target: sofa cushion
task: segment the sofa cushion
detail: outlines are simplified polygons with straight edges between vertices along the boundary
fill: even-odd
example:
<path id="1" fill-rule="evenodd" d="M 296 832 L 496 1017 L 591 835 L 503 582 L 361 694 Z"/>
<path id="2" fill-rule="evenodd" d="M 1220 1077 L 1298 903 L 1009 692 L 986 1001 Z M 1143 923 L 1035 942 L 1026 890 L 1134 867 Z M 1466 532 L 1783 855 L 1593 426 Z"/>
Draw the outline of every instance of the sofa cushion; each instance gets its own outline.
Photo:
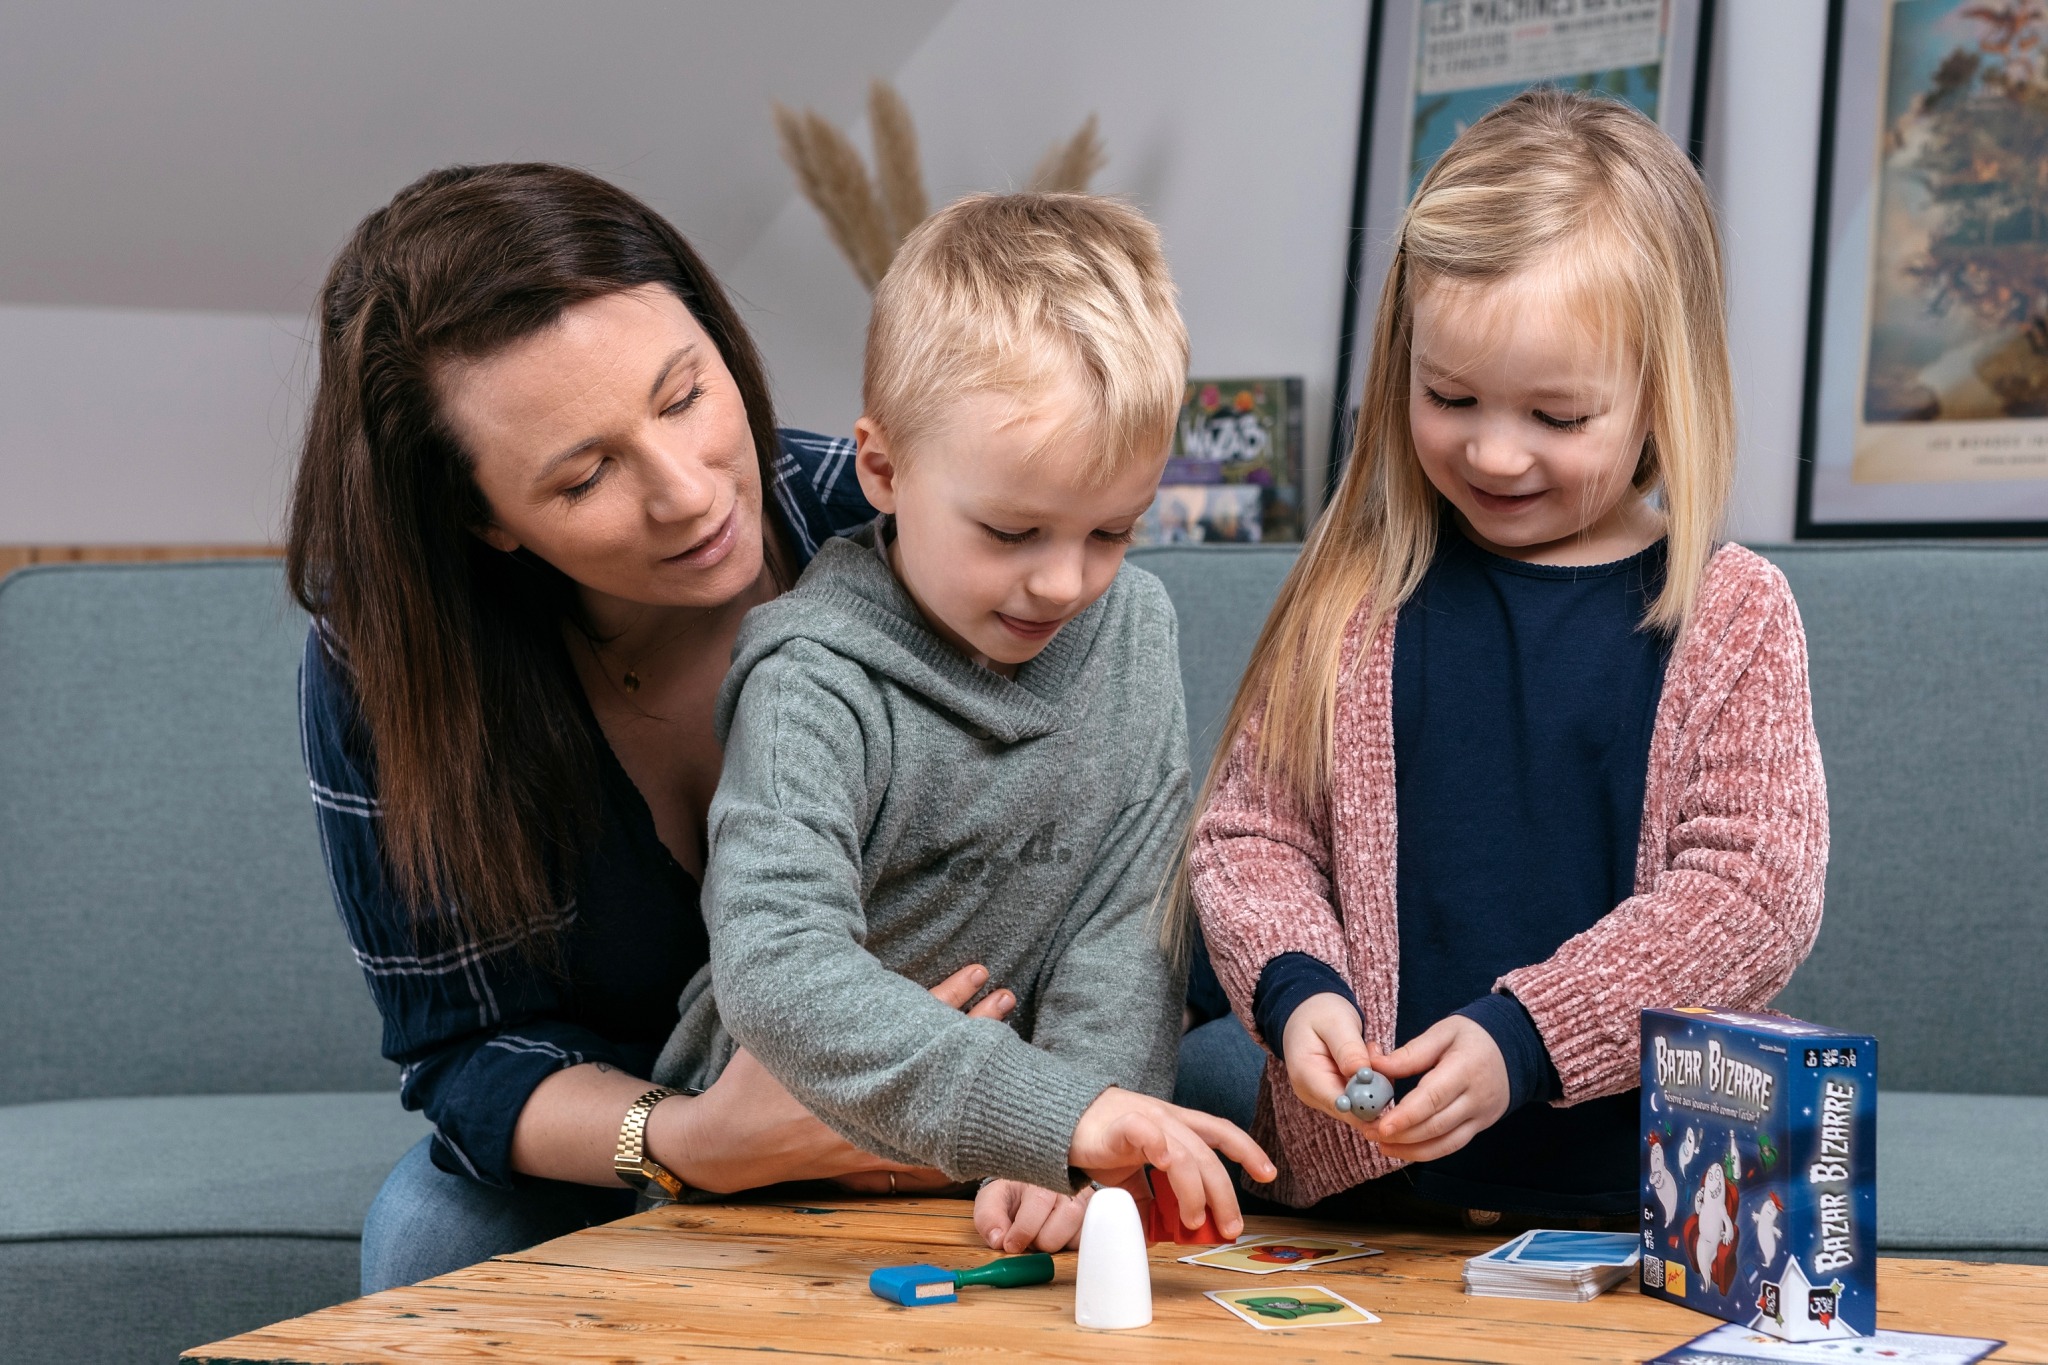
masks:
<path id="1" fill-rule="evenodd" d="M 424 1119 L 401 1109 L 393 1092 L 187 1096 L 62 1101 L 0 1107 L 0 1358 L 11 1362 L 168 1360 L 184 1349 L 355 1297 L 359 1285 L 360 1231 L 365 1213 L 391 1166 L 428 1130 Z"/>
<path id="2" fill-rule="evenodd" d="M 2041 1159 L 2048 1150 L 2048 1097 L 1891 1091 L 1881 1089 L 1878 1104 L 1878 1241 L 1882 1253 L 1907 1251 L 1951 1257 L 2001 1260 L 2048 1260 L 2048 1168 Z"/>
<path id="3" fill-rule="evenodd" d="M 1298 544 L 1138 547 L 1129 552 L 1129 561 L 1159 576 L 1174 602 L 1179 624 L 1179 647 L 1186 701 L 1193 779 L 1198 788 L 1204 777 L 1252 648 L 1299 553 Z"/>
<path id="4" fill-rule="evenodd" d="M 395 1085 L 395 1069 L 378 1056 L 379 1023 L 332 905 L 298 746 L 295 680 L 306 620 L 288 600 L 276 560 L 167 565 L 58 565 L 24 568 L 0 581 L 0 1037 L 33 1042 L 0 1050 L 0 1104 L 112 1095 L 371 1089 Z"/>
<path id="5" fill-rule="evenodd" d="M 141 1238 L 282 1235 L 357 1238 L 370 1203 L 392 1165 L 429 1130 L 423 1117 L 401 1110 L 394 1091 L 359 1093 L 157 1097 L 47 1102 L 0 1108 L 0 1244 L 86 1237 Z"/>
<path id="6" fill-rule="evenodd" d="M 2048 550 L 2038 546 L 1802 545 L 1758 548 L 1785 572 L 1799 604 L 1809 642 L 1814 714 L 1827 775 L 1832 843 L 1823 925 L 1815 950 L 1776 1003 L 1787 1012 L 1880 1039 L 1880 1083 L 1887 1089 L 2048 1095 L 2048 1050 L 2038 1046 L 2040 985 L 2048 967 L 2048 710 L 2040 696 L 2048 671 Z"/>

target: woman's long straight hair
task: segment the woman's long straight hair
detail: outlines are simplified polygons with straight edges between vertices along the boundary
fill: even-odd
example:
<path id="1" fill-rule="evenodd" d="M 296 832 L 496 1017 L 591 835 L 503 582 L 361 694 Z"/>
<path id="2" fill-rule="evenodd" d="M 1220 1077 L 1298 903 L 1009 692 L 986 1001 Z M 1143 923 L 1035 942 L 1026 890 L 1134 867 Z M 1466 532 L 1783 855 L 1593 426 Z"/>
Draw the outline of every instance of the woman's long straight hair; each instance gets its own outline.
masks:
<path id="1" fill-rule="evenodd" d="M 1365 647 L 1418 588 L 1433 558 L 1442 501 L 1421 467 L 1409 425 L 1413 308 L 1418 293 L 1440 286 L 1483 292 L 1538 264 L 1562 267 L 1560 305 L 1577 307 L 1589 336 L 1636 365 L 1650 432 L 1633 475 L 1635 491 L 1658 498 L 1665 522 L 1668 568 L 1644 625 L 1676 637 L 1689 619 L 1712 556 L 1733 477 L 1735 432 L 1721 255 L 1710 202 L 1693 165 L 1649 118 L 1614 100 L 1544 88 L 1511 99 L 1466 129 L 1426 175 L 1403 219 L 1376 314 L 1354 445 L 1338 488 L 1310 535 L 1260 635 L 1225 723 L 1197 818 L 1243 732 L 1256 728 L 1254 762 L 1264 776 L 1305 807 L 1318 802 L 1331 778 L 1340 669 L 1347 631 L 1362 608 Z M 1186 855 L 1166 897 L 1168 942 L 1183 942 L 1191 909 Z"/>
<path id="2" fill-rule="evenodd" d="M 711 337 L 735 381 L 747 411 L 765 489 L 778 448 L 773 410 L 758 353 L 716 280 L 674 228 L 635 197 L 588 173 L 548 164 L 499 164 L 432 171 L 363 220 L 334 262 L 319 300 L 319 374 L 291 505 L 286 564 L 292 595 L 313 616 L 359 703 L 362 732 L 374 761 L 385 872 L 412 910 L 416 935 L 462 933 L 484 944 L 547 955 L 598 806 L 596 761 L 564 632 L 582 625 L 574 583 L 529 553 L 501 554 L 477 536 L 491 519 L 470 464 L 438 406 L 431 375 L 446 360 L 483 358 L 548 327 L 575 303 L 655 283 L 672 289 Z"/>

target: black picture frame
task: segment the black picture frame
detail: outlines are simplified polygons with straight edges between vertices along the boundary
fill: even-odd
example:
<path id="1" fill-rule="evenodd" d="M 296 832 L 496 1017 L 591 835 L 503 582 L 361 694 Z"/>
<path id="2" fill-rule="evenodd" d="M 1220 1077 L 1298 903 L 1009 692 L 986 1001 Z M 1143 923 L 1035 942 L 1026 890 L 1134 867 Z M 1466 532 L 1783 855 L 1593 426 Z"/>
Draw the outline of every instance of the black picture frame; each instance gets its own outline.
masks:
<path id="1" fill-rule="evenodd" d="M 1890 9 L 1830 0 L 1827 25 L 1794 535 L 1796 539 L 1994 539 L 2048 537 L 2048 479 L 2038 480 L 2041 515 L 2001 516 L 1996 505 L 2004 485 L 1970 480 L 1891 484 L 1899 492 L 1860 497 L 1866 505 L 1883 501 L 1877 514 L 1862 513 L 1838 491 L 1843 479 L 1822 472 L 1823 445 L 1837 468 L 1845 420 L 1853 453 L 1869 303 L 1871 244 L 1867 227 L 1877 170 L 1876 149 L 1885 132 L 1880 70 L 1888 57 Z M 1853 360 L 1859 370 L 1844 404 L 1840 367 Z M 1884 512 L 1915 501 L 1929 507 L 1926 517 Z M 1954 509 L 1980 501 L 1990 514 L 1957 516 Z M 1851 318 L 1857 354 L 1843 352 Z M 2041 423 L 2043 441 L 2048 441 L 2048 417 L 2025 419 Z M 1873 26 L 1884 36 L 1873 42 Z"/>
<path id="2" fill-rule="evenodd" d="M 1418 62 L 1425 9 L 1451 0 L 1373 0 L 1368 19 L 1366 57 L 1339 335 L 1330 448 L 1326 468 L 1324 499 L 1335 493 L 1352 437 L 1352 406 L 1366 357 L 1361 350 L 1360 326 L 1373 315 L 1391 252 L 1392 231 L 1410 192 Z M 1701 158 L 1716 0 L 1664 0 L 1659 80 L 1659 121 L 1698 164 Z M 1519 81 L 1520 88 L 1573 79 L 1577 72 Z"/>

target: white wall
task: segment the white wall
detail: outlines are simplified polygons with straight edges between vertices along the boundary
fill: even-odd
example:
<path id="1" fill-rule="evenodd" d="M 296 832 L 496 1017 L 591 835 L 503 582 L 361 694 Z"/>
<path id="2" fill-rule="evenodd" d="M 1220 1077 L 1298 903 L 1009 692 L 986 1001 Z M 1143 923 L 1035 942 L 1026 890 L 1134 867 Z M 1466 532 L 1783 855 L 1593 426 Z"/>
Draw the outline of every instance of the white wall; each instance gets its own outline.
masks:
<path id="1" fill-rule="evenodd" d="M 1130 197 L 1160 224 L 1181 294 L 1196 374 L 1301 374 L 1307 377 L 1308 449 L 1318 461 L 1326 448 L 1366 33 L 1364 0 L 1286 0 L 1251 11 L 1238 0 L 1036 0 L 959 0 L 895 77 L 918 123 L 931 190 L 937 202 L 977 189 L 1020 187 L 1050 144 L 1071 134 L 1089 112 L 1097 112 L 1110 159 L 1093 188 Z M 794 197 L 729 279 L 749 303 L 788 421 L 842 431 L 859 412 L 860 357 L 868 299 L 829 244 L 810 205 Z M 864 122 L 853 130 L 858 145 L 868 146 Z"/>
<path id="2" fill-rule="evenodd" d="M 252 543 L 274 539 L 288 484 L 287 451 L 303 420 L 302 401 L 309 365 L 305 319 L 298 315 L 0 305 L 0 543 Z"/>
<path id="3" fill-rule="evenodd" d="M 1201 372 L 1301 373 L 1309 379 L 1311 458 L 1325 449 L 1367 12 L 1366 0 L 1032 0 L 619 0 L 570 8 L 535 0 L 367 0 L 344 9 L 258 0 L 79 0 L 64 7 L 0 0 L 0 384 L 0 541 L 255 541 L 275 536 L 307 367 L 295 346 L 324 262 L 355 219 L 420 170 L 449 161 L 528 156 L 566 159 L 613 176 L 674 217 L 739 294 L 767 354 L 785 419 L 843 431 L 855 413 L 865 297 L 774 156 L 767 100 L 812 104 L 855 132 L 867 77 L 894 77 L 916 116 L 934 196 L 1022 183 L 1046 145 L 1098 111 L 1111 159 L 1097 186 L 1131 196 L 1156 217 L 1167 240 Z M 1824 6 L 1722 0 L 1709 115 L 1709 179 L 1724 213 L 1744 445 L 1732 529 L 1748 539 L 1791 535 Z"/>
<path id="4" fill-rule="evenodd" d="M 770 98 L 800 99 L 843 121 L 858 113 L 870 73 L 894 71 L 950 7 L 950 0 L 358 0 L 340 6 L 304 0 L 0 0 L 0 542 L 256 542 L 276 538 L 307 367 L 290 354 L 330 258 L 358 219 L 426 169 L 455 162 L 545 158 L 584 166 L 617 180 L 676 221 L 720 272 L 744 257 L 790 197 L 767 112 Z"/>
<path id="5" fill-rule="evenodd" d="M 1821 84 L 1825 58 L 1826 6 L 1814 0 L 1788 4 L 1765 0 L 1720 0 L 1712 62 L 1705 152 L 1706 178 L 1720 211 L 1728 275 L 1730 326 L 1741 448 L 1728 525 L 1735 538 L 1752 541 L 1790 540 L 1794 524 L 1806 342 L 1806 316 L 1818 163 Z"/>

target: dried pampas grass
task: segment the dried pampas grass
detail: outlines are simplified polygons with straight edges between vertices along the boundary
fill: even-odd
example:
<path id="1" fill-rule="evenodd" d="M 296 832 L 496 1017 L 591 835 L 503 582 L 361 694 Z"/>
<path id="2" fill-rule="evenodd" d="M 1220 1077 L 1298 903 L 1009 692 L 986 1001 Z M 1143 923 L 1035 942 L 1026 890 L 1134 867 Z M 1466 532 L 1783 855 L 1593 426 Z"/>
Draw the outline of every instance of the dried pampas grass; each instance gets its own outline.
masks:
<path id="1" fill-rule="evenodd" d="M 892 236 L 857 149 L 840 129 L 812 110 L 794 111 L 776 102 L 773 112 L 785 160 L 796 174 L 801 191 L 820 213 L 831 236 L 866 287 L 872 290 L 888 267 L 898 239 Z"/>
<path id="2" fill-rule="evenodd" d="M 871 84 L 869 106 L 871 132 L 875 149 L 876 175 L 896 243 L 900 244 L 928 216 L 929 206 L 921 169 L 918 143 L 910 112 L 899 94 L 887 83 L 878 79 Z"/>
<path id="3" fill-rule="evenodd" d="M 1085 193 L 1095 174 L 1107 163 L 1107 154 L 1099 136 L 1097 115 L 1091 113 L 1078 131 L 1065 142 L 1055 144 L 1040 161 L 1029 185 L 1033 191 L 1043 193 Z"/>
<path id="4" fill-rule="evenodd" d="M 823 218 L 827 231 L 870 292 L 887 270 L 898 246 L 930 213 L 914 124 L 901 95 L 885 81 L 875 80 L 870 87 L 869 122 L 875 149 L 875 173 L 872 181 L 858 150 L 838 127 L 813 110 L 794 111 L 776 102 L 772 110 L 783 158 L 795 173 L 800 190 Z M 1108 161 L 1093 113 L 1071 138 L 1051 148 L 1036 168 L 1029 187 L 1036 192 L 1085 192 L 1094 176 Z"/>

